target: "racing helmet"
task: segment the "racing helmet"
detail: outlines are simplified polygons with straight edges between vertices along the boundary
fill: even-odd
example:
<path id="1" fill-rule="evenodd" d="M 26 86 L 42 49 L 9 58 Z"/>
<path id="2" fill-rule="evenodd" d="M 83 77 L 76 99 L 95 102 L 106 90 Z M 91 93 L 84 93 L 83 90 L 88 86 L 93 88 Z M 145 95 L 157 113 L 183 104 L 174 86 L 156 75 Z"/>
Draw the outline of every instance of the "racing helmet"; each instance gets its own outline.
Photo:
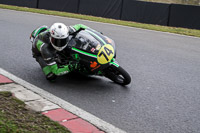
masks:
<path id="1" fill-rule="evenodd" d="M 52 45 L 56 50 L 61 51 L 66 47 L 69 41 L 69 32 L 68 28 L 65 24 L 61 23 L 54 23 L 50 28 L 50 41 Z"/>

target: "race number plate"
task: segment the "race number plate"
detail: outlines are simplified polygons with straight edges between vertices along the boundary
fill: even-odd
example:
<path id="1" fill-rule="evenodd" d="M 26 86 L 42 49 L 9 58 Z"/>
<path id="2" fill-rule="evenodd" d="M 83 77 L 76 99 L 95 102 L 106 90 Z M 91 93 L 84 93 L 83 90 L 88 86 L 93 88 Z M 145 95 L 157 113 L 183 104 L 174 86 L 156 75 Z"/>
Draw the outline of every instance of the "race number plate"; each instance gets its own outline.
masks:
<path id="1" fill-rule="evenodd" d="M 97 58 L 98 63 L 103 64 L 105 64 L 111 61 L 111 60 L 114 56 L 114 50 L 112 46 L 108 44 L 105 45 L 100 49 L 98 53 Z"/>

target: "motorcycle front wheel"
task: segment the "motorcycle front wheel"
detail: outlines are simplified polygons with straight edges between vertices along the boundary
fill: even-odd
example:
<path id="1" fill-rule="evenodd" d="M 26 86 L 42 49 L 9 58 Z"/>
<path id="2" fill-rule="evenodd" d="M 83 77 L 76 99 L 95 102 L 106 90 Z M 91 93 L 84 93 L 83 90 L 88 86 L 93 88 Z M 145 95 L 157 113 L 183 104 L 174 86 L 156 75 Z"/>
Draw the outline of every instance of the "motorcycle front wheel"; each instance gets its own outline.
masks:
<path id="1" fill-rule="evenodd" d="M 127 85 L 131 82 L 131 78 L 129 74 L 121 67 L 109 66 L 111 67 L 108 67 L 105 71 L 104 70 L 105 74 L 104 76 L 108 78 L 118 84 L 123 85 Z"/>

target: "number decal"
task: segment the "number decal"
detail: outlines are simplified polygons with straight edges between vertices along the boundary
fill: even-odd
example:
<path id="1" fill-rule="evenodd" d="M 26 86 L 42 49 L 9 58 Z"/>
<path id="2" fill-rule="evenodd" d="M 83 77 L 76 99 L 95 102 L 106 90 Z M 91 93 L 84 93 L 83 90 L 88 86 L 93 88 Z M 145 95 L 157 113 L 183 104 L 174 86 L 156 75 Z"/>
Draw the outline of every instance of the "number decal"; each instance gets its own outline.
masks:
<path id="1" fill-rule="evenodd" d="M 114 50 L 112 46 L 108 44 L 105 45 L 100 49 L 98 54 L 97 57 L 97 61 L 101 64 L 105 64 L 111 61 L 111 60 L 114 56 Z"/>
<path id="2" fill-rule="evenodd" d="M 103 55 L 108 62 L 109 60 L 107 56 L 104 52 L 103 50 L 99 55 L 98 57 L 101 57 Z"/>
<path id="3" fill-rule="evenodd" d="M 109 57 L 111 53 L 112 55 L 113 53 L 114 52 L 106 47 L 104 47 L 104 49 Z"/>

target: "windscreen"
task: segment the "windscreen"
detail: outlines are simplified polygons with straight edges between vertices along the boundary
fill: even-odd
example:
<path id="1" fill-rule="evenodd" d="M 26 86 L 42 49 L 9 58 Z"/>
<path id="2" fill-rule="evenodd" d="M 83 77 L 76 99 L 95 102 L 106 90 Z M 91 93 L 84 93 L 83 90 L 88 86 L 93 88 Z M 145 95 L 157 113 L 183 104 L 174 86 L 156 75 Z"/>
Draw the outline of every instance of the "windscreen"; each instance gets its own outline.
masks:
<path id="1" fill-rule="evenodd" d="M 98 53 L 98 52 L 101 47 L 101 43 L 91 35 L 87 32 L 85 31 L 80 31 L 76 36 L 77 43 L 76 47 L 85 51 L 92 53 Z"/>

